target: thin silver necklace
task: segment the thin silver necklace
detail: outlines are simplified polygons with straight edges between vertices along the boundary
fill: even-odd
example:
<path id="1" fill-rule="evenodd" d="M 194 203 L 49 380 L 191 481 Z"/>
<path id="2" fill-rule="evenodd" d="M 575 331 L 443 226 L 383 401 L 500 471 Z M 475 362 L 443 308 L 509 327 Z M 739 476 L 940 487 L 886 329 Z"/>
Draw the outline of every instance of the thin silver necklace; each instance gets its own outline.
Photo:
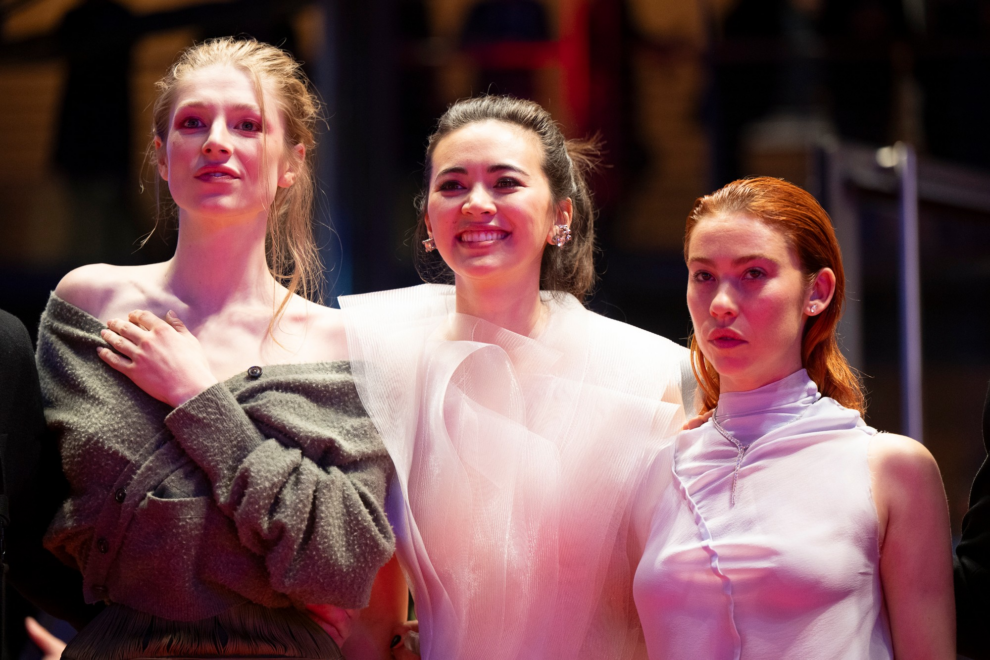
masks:
<path id="1" fill-rule="evenodd" d="M 717 406 L 713 412 L 712 419 L 713 425 L 717 432 L 737 448 L 738 452 L 735 467 L 733 472 L 730 496 L 730 506 L 734 506 L 735 502 L 735 495 L 738 479 L 738 474 L 746 451 L 748 447 L 744 446 L 722 427 L 717 418 Z"/>

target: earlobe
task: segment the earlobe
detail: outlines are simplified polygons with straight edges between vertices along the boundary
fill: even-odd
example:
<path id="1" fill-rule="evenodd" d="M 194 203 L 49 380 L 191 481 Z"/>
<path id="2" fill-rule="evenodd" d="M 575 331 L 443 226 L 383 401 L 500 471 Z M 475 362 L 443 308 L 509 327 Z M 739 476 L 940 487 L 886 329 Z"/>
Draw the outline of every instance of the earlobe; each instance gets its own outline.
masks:
<path id="1" fill-rule="evenodd" d="M 835 275 L 831 268 L 823 268 L 815 277 L 806 307 L 806 313 L 811 316 L 817 315 L 823 312 L 830 304 L 835 292 L 836 282 Z"/>
<path id="2" fill-rule="evenodd" d="M 557 212 L 555 220 L 548 232 L 546 240 L 548 244 L 560 246 L 560 240 L 561 230 L 557 227 L 563 227 L 570 228 L 572 220 L 573 204 L 571 199 L 567 198 L 557 205 Z M 568 230 L 567 237 L 563 242 L 570 241 L 570 233 Z"/>
<path id="3" fill-rule="evenodd" d="M 158 171 L 160 176 L 163 180 L 168 181 L 168 170 L 167 159 L 165 155 L 162 151 L 163 144 L 161 138 L 156 135 L 153 139 L 153 146 L 155 150 Z"/>
<path id="4" fill-rule="evenodd" d="M 297 168 L 305 159 L 306 149 L 304 144 L 296 144 L 292 149 L 294 160 L 286 169 L 279 178 L 278 185 L 280 187 L 287 188 L 293 185 L 297 176 Z"/>

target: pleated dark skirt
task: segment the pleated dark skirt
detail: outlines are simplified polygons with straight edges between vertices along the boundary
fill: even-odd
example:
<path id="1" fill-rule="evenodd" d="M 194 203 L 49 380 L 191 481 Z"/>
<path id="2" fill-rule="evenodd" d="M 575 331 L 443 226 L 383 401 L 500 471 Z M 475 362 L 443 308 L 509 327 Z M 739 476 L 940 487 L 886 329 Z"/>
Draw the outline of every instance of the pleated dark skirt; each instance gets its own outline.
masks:
<path id="1" fill-rule="evenodd" d="M 117 604 L 110 605 L 69 643 L 62 655 L 63 660 L 136 660 L 146 658 L 293 658 L 309 660 L 342 660 L 343 656 L 330 636 L 304 613 L 291 608 L 271 609 L 247 602 L 215 617 L 189 622 L 164 619 Z"/>

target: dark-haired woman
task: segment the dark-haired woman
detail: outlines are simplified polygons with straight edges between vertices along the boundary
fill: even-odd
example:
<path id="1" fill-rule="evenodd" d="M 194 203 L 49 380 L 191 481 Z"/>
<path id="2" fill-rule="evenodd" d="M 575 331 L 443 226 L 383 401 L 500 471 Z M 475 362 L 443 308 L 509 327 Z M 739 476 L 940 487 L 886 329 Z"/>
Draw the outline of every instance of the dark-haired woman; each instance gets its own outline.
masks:
<path id="1" fill-rule="evenodd" d="M 414 592 L 423 658 L 634 658 L 646 653 L 632 600 L 624 514 L 632 491 L 630 482 L 647 444 L 668 438 L 683 422 L 682 387 L 690 379 L 685 350 L 664 339 L 588 312 L 581 303 L 593 280 L 593 211 L 585 177 L 591 157 L 589 144 L 566 141 L 547 112 L 534 103 L 503 97 L 481 97 L 455 103 L 441 119 L 427 150 L 426 189 L 420 203 L 420 232 L 434 269 L 453 273 L 453 286 L 437 284 L 342 299 L 358 389 L 397 466 L 387 509 L 397 537 L 397 552 Z M 408 657 L 405 638 L 394 652 L 397 658 Z"/>
<path id="2" fill-rule="evenodd" d="M 923 445 L 902 436 L 876 432 L 862 421 L 863 397 L 858 380 L 839 351 L 835 331 L 841 312 L 845 285 L 840 252 L 828 217 L 810 194 L 777 178 L 739 180 L 697 201 L 686 225 L 685 254 L 689 272 L 687 299 L 694 326 L 692 361 L 710 420 L 680 435 L 657 456 L 639 499 L 656 508 L 637 516 L 635 529 L 646 550 L 635 576 L 635 596 L 652 660 L 702 657 L 715 660 L 746 658 L 955 658 L 951 561 L 947 506 L 938 467 Z"/>

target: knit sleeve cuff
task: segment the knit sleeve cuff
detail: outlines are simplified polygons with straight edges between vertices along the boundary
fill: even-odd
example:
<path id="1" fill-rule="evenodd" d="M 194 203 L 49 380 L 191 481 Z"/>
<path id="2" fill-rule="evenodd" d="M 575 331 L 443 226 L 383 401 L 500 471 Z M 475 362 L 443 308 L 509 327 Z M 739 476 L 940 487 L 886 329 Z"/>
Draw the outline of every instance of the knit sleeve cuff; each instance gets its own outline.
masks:
<path id="1" fill-rule="evenodd" d="M 264 442 L 264 436 L 256 427 L 229 390 L 223 383 L 217 383 L 176 408 L 166 417 L 165 422 L 183 449 L 207 474 L 215 485 L 227 483 L 233 478 L 237 468 L 251 452 Z"/>

